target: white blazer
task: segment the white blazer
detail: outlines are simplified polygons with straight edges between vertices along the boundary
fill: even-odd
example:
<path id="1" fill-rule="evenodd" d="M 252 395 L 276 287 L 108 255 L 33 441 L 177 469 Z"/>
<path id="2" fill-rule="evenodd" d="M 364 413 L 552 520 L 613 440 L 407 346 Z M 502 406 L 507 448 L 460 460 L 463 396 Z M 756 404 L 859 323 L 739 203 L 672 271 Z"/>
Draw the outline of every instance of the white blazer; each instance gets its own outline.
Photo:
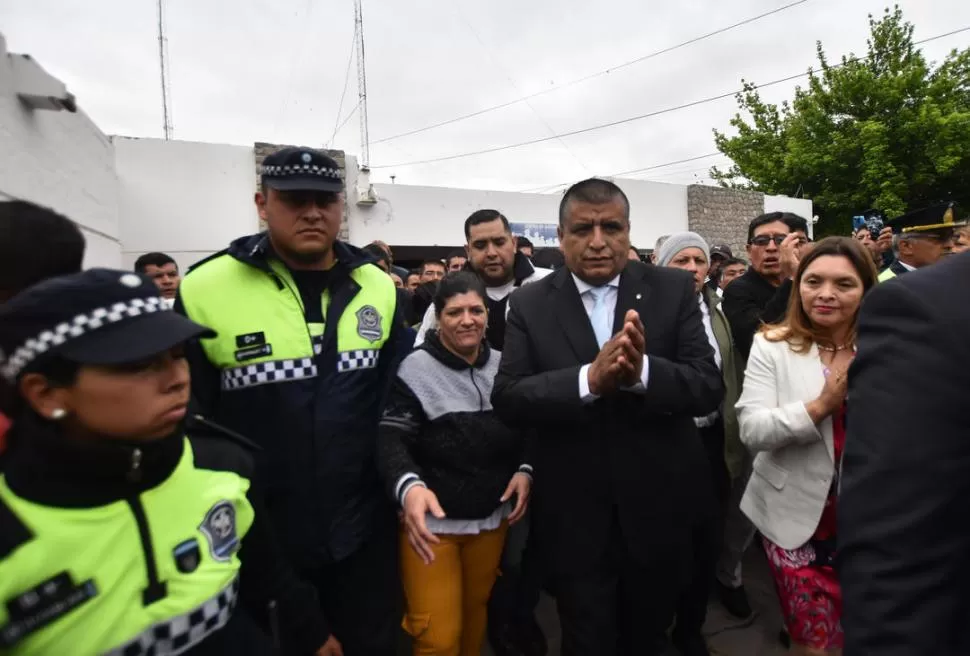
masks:
<path id="1" fill-rule="evenodd" d="M 832 419 L 828 417 L 817 425 L 812 422 L 805 405 L 819 396 L 825 382 L 823 368 L 817 347 L 813 344 L 809 353 L 799 354 L 792 351 L 787 341 L 770 342 L 760 333 L 755 336 L 747 364 L 742 393 L 737 404 L 741 440 L 754 455 L 753 472 L 741 501 L 741 509 L 763 535 L 782 548 L 794 549 L 806 543 L 816 530 L 835 474 Z"/>

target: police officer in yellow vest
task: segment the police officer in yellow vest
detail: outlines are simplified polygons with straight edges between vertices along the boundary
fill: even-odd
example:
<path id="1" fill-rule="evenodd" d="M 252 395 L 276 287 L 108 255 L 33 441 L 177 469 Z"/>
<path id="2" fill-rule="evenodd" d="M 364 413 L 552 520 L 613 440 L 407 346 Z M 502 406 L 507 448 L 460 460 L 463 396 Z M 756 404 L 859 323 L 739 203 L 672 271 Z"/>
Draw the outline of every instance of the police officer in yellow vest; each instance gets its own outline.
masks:
<path id="1" fill-rule="evenodd" d="M 175 309 L 218 332 L 218 338 L 204 339 L 188 352 L 193 378 L 193 398 L 206 416 L 249 437 L 263 447 L 256 462 L 267 483 L 267 503 L 297 573 L 316 586 L 331 630 L 348 656 L 393 654 L 399 634 L 402 602 L 396 550 L 396 515 L 381 488 L 375 465 L 377 422 L 403 332 L 393 281 L 360 250 L 338 240 L 345 204 L 340 166 L 327 155 L 309 148 L 287 148 L 264 159 L 255 203 L 267 232 L 241 238 L 190 270 L 182 283 Z M 246 644 L 258 644 L 255 635 Z"/>
<path id="2" fill-rule="evenodd" d="M 951 202 L 936 205 L 907 213 L 890 221 L 887 225 L 892 228 L 895 259 L 879 276 L 880 282 L 935 263 L 950 252 L 955 228 L 967 225 L 967 221 L 955 221 L 956 204 Z"/>
<path id="3" fill-rule="evenodd" d="M 14 406 L 2 409 L 13 418 L 9 452 L 0 481 L 0 654 L 87 656 L 97 654 L 224 654 L 227 625 L 238 603 L 274 609 L 278 627 L 306 654 L 326 654 L 327 631 L 313 590 L 290 572 L 258 496 L 251 491 L 251 464 L 243 439 L 200 418 L 186 428 L 189 376 L 181 345 L 188 339 L 212 332 L 168 310 L 151 279 L 130 272 L 99 269 L 38 283 L 0 307 L 0 374 Z"/>

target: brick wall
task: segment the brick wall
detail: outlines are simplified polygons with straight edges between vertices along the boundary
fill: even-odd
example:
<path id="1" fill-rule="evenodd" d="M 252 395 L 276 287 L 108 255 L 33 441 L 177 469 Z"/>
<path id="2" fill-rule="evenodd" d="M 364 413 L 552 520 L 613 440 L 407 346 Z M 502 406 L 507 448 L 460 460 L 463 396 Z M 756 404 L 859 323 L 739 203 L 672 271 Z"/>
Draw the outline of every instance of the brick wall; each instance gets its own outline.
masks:
<path id="1" fill-rule="evenodd" d="M 255 171 L 256 175 L 256 185 L 258 189 L 259 181 L 259 170 L 264 159 L 269 155 L 280 150 L 292 146 L 285 144 L 274 144 L 262 142 L 256 142 L 253 147 Z M 345 155 L 344 151 L 338 150 L 316 149 L 334 159 L 339 165 L 342 177 L 346 180 L 345 159 Z M 348 208 L 345 206 L 344 218 L 339 233 L 339 239 L 343 240 L 347 240 L 349 236 L 349 230 L 347 222 L 347 212 Z M 258 228 L 262 230 L 262 225 Z"/>
<path id="2" fill-rule="evenodd" d="M 744 257 L 748 222 L 764 212 L 764 194 L 760 192 L 741 191 L 701 185 L 689 185 L 688 190 L 688 225 L 690 230 L 699 234 L 707 240 L 710 245 L 726 243 L 731 247 L 735 255 Z"/>

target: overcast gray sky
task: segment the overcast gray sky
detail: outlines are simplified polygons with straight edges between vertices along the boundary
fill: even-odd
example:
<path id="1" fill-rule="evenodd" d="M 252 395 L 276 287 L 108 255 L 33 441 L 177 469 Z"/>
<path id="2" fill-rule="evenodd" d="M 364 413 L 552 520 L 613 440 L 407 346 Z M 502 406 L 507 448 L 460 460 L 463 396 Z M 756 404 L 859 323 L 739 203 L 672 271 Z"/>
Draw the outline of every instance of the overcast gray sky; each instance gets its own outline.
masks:
<path id="1" fill-rule="evenodd" d="M 726 128 L 736 104 L 729 98 L 613 127 L 495 153 L 415 166 L 401 164 L 532 140 L 650 112 L 737 90 L 742 77 L 758 84 L 802 72 L 815 62 L 815 41 L 821 39 L 831 62 L 850 52 L 865 54 L 868 13 L 881 14 L 888 3 L 875 0 L 813 0 L 682 49 L 478 117 L 382 144 L 375 141 L 531 94 L 584 77 L 793 2 L 789 0 L 488 0 L 363 0 L 373 181 L 387 181 L 393 173 L 399 183 L 524 191 L 588 177 L 638 169 L 715 152 L 711 128 Z M 240 144 L 264 141 L 324 146 L 333 133 L 354 33 L 353 0 L 166 0 L 175 138 L 185 140 Z M 162 137 L 155 0 L 1 0 L 0 26 L 11 52 L 28 53 L 68 85 L 82 107 L 107 134 Z M 904 15 L 915 24 L 917 41 L 970 25 L 970 3 L 965 0 L 901 0 Z M 707 181 L 707 166 L 726 160 L 714 157 L 627 176 L 679 183 Z M 967 32 L 925 45 L 924 50 L 932 61 L 970 42 Z M 357 116 L 352 117 L 332 144 L 354 154 L 360 152 Z M 774 102 L 790 98 L 796 81 L 766 89 L 762 96 Z M 356 71 L 352 67 L 342 117 L 357 103 Z"/>

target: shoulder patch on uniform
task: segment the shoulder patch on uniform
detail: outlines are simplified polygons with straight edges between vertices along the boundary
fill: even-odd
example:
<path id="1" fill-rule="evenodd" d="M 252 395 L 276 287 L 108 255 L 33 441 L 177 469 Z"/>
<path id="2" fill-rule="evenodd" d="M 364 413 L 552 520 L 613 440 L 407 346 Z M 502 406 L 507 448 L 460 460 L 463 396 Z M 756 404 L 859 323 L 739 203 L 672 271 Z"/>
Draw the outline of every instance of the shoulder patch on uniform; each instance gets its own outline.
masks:
<path id="1" fill-rule="evenodd" d="M 216 560 L 222 562 L 229 561 L 240 545 L 236 527 L 236 508 L 229 500 L 222 500 L 214 505 L 206 514 L 199 528 L 208 541 L 211 556 Z"/>
<path id="2" fill-rule="evenodd" d="M 19 547 L 32 539 L 33 535 L 29 529 L 5 502 L 0 498 L 0 559 L 5 558 Z"/>
<path id="3" fill-rule="evenodd" d="M 357 332 L 359 336 L 371 342 L 375 342 L 379 340 L 383 334 L 382 325 L 382 317 L 375 307 L 369 305 L 365 305 L 356 311 L 357 323 Z"/>

